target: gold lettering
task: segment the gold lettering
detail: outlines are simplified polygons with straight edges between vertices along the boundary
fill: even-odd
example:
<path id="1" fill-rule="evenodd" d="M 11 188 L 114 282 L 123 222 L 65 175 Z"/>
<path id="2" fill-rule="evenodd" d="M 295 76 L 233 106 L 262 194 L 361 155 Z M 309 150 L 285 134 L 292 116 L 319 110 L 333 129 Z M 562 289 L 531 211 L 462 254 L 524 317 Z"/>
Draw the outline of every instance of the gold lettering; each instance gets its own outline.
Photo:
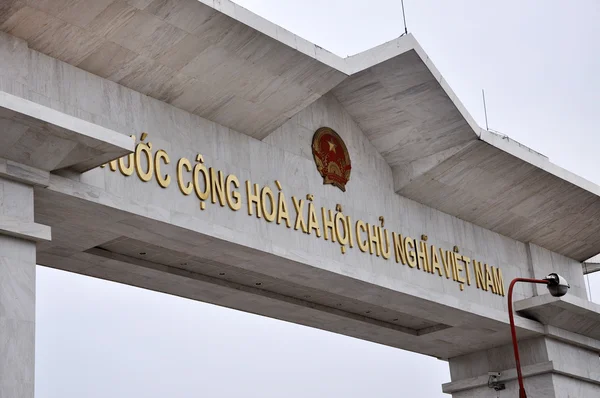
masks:
<path id="1" fill-rule="evenodd" d="M 311 202 L 309 202 L 308 213 L 308 233 L 310 234 L 312 230 L 314 230 L 317 237 L 321 237 L 321 232 L 314 207 L 314 204 Z"/>
<path id="2" fill-rule="evenodd" d="M 429 261 L 429 255 L 426 242 L 420 240 L 417 250 L 418 263 L 417 266 L 422 266 L 422 269 L 426 272 L 432 272 L 430 268 Z"/>
<path id="3" fill-rule="evenodd" d="M 484 290 L 490 290 L 494 293 L 496 293 L 496 287 L 494 284 L 492 274 L 487 264 L 485 264 L 484 273 L 485 271 L 486 289 Z"/>
<path id="4" fill-rule="evenodd" d="M 334 220 L 335 230 L 335 236 L 337 237 L 337 241 L 343 246 L 348 244 L 349 238 L 349 229 L 346 223 L 346 220 L 342 213 L 338 212 L 335 216 L 335 222 Z M 345 248 L 343 248 L 341 252 L 345 252 Z M 343 235 L 342 233 L 343 230 Z"/>
<path id="5" fill-rule="evenodd" d="M 505 296 L 504 284 L 502 272 L 497 266 L 496 268 L 492 267 L 493 280 L 496 294 L 503 296 Z"/>
<path id="6" fill-rule="evenodd" d="M 356 228 L 357 244 L 359 248 L 362 252 L 367 252 L 368 249 L 369 251 L 369 245 L 368 240 L 364 239 L 364 241 L 361 236 L 361 231 L 366 232 L 367 232 L 367 226 L 362 220 L 358 220 L 356 223 Z"/>
<path id="7" fill-rule="evenodd" d="M 349 247 L 352 248 L 354 247 L 354 243 L 353 230 L 351 227 L 352 223 L 351 218 L 350 216 L 346 216 L 346 224 L 348 233 L 349 241 Z"/>
<path id="8" fill-rule="evenodd" d="M 203 201 L 208 199 L 211 193 L 211 184 L 210 180 L 211 178 L 208 170 L 204 164 L 203 165 L 204 160 L 201 154 L 196 155 L 196 164 L 193 169 L 193 180 L 194 190 L 198 198 Z M 204 187 L 203 191 L 199 188 L 201 187 L 199 175 L 202 174 Z"/>
<path id="9" fill-rule="evenodd" d="M 391 254 L 390 241 L 388 229 L 378 228 L 379 238 L 380 251 L 382 256 L 386 260 L 390 258 Z M 383 231 L 383 236 L 382 234 Z"/>
<path id="10" fill-rule="evenodd" d="M 258 184 L 252 184 L 250 180 L 246 180 L 247 203 L 248 215 L 253 215 L 253 203 L 256 208 L 256 217 L 261 219 L 262 215 L 262 209 L 260 197 L 260 190 Z"/>
<path id="11" fill-rule="evenodd" d="M 441 278 L 442 275 L 442 271 L 438 257 L 438 253 L 435 246 L 431 244 L 430 250 L 431 248 L 431 266 L 432 272 L 433 274 L 436 270 Z"/>
<path id="12" fill-rule="evenodd" d="M 297 214 L 294 229 L 296 230 L 301 229 L 304 233 L 308 233 L 308 229 L 305 221 L 303 212 L 304 202 L 302 199 L 299 200 L 292 196 L 293 203 Z"/>
<path id="13" fill-rule="evenodd" d="M 184 158 L 180 158 L 177 164 L 177 180 L 180 191 L 186 196 L 191 194 L 194 189 L 191 182 L 185 184 L 183 180 L 183 168 L 185 168 L 188 172 L 192 171 L 191 163 L 188 159 Z"/>
<path id="14" fill-rule="evenodd" d="M 444 272 L 447 279 L 449 279 L 452 272 L 452 262 L 451 258 L 449 254 L 451 252 L 443 250 L 441 247 L 439 250 L 439 257 L 442 261 L 442 264 L 444 268 Z"/>
<path id="15" fill-rule="evenodd" d="M 471 286 L 471 277 L 469 269 L 469 265 L 471 261 L 472 260 L 468 257 L 464 255 L 462 255 L 462 261 L 464 262 L 465 266 L 466 277 L 467 285 Z"/>
<path id="16" fill-rule="evenodd" d="M 211 202 L 216 203 L 218 198 L 220 206 L 225 206 L 225 194 L 224 179 L 222 171 L 220 169 L 218 172 L 212 167 L 208 170 L 210 171 L 211 187 Z"/>
<path id="17" fill-rule="evenodd" d="M 331 238 L 332 242 L 336 242 L 335 225 L 335 219 L 332 210 L 328 210 L 324 207 L 321 208 L 323 227 L 324 240 L 329 240 L 330 232 L 331 230 Z"/>
<path id="18" fill-rule="evenodd" d="M 154 166 L 151 153 L 152 145 L 149 141 L 149 143 L 140 142 L 136 147 L 135 154 L 135 169 L 138 176 L 142 181 L 147 182 L 151 179 L 154 171 L 153 168 Z M 147 168 L 144 170 L 141 159 L 142 158 L 142 154 L 144 154 L 146 161 Z"/>
<path id="19" fill-rule="evenodd" d="M 415 240 L 412 238 L 408 236 L 404 238 L 404 242 L 405 250 L 407 257 L 407 262 L 409 266 L 409 267 L 414 268 L 417 266 L 417 257 L 415 249 Z"/>
<path id="20" fill-rule="evenodd" d="M 282 220 L 285 220 L 286 225 L 287 229 L 291 227 L 290 219 L 289 215 L 286 201 L 285 196 L 283 192 L 279 192 L 278 199 L 278 201 L 277 224 L 280 224 Z"/>
<path id="21" fill-rule="evenodd" d="M 113 160 L 108 163 L 109 165 L 110 170 L 114 172 L 115 171 L 117 170 L 117 165 L 118 161 L 117 160 Z"/>
<path id="22" fill-rule="evenodd" d="M 271 189 L 267 185 L 261 189 L 261 202 L 262 212 L 264 217 L 266 221 L 271 222 L 275 220 L 276 215 L 276 211 L 274 195 Z M 267 200 L 270 203 L 267 207 Z"/>
<path id="23" fill-rule="evenodd" d="M 464 285 L 465 281 L 461 275 L 461 272 L 464 271 L 462 261 L 458 261 L 460 256 L 460 255 L 456 256 L 455 257 L 456 265 L 457 277 L 457 281 Z M 461 291 L 463 288 L 464 287 L 461 287 Z"/>
<path id="24" fill-rule="evenodd" d="M 378 230 L 376 225 L 371 226 L 371 225 L 367 223 L 368 238 L 369 244 L 369 248 L 370 254 L 376 254 L 376 256 L 380 256 L 379 237 Z"/>
<path id="25" fill-rule="evenodd" d="M 480 261 L 473 260 L 472 262 L 475 273 L 475 279 L 477 288 L 487 291 L 487 287 L 485 281 L 485 275 L 482 269 L 482 265 Z"/>
<path id="26" fill-rule="evenodd" d="M 226 192 L 226 197 L 227 203 L 230 208 L 235 211 L 239 210 L 241 207 L 241 197 L 240 193 L 231 188 L 232 184 L 235 189 L 239 188 L 239 180 L 235 175 L 231 174 L 226 178 L 225 184 L 228 188 Z"/>
<path id="27" fill-rule="evenodd" d="M 340 244 L 342 253 L 354 245 L 354 233 L 356 233 L 356 243 L 361 251 L 380 256 L 387 260 L 392 256 L 391 243 L 394 249 L 395 261 L 413 268 L 422 269 L 426 272 L 446 277 L 460 283 L 460 290 L 464 290 L 465 284 L 471 286 L 472 274 L 477 287 L 505 297 L 505 290 L 502 272 L 499 268 L 485 264 L 458 253 L 458 247 L 454 246 L 454 251 L 447 251 L 427 243 L 427 235 L 421 235 L 421 241 L 392 232 L 391 242 L 389 230 L 383 228 L 383 217 L 379 217 L 382 226 L 368 224 L 359 219 L 352 229 L 352 219 L 342 213 L 342 206 L 337 204 L 335 216 L 332 210 L 321 207 L 324 238 Z M 242 207 L 239 179 L 231 173 L 224 179 L 223 171 L 205 167 L 203 157 L 198 154 L 194 168 L 187 158 L 180 158 L 177 163 L 177 183 L 180 190 L 186 196 L 194 192 L 203 201 L 210 197 L 213 204 L 219 201 L 220 205 L 236 211 Z M 109 166 L 112 171 L 119 169 L 123 175 L 128 176 L 136 172 L 142 181 L 147 182 L 155 175 L 158 183 L 162 188 L 167 188 L 171 181 L 171 175 L 161 173 L 161 166 L 170 164 L 170 158 L 165 150 L 159 150 L 152 156 L 152 143 L 140 142 L 136 147 L 134 153 L 100 166 Z M 269 222 L 285 223 L 287 228 L 291 228 L 292 221 L 288 209 L 286 199 L 279 181 L 275 181 L 279 191 L 276 199 L 272 188 L 266 186 L 260 189 L 259 185 L 247 180 L 246 185 L 248 215 L 253 215 L 256 208 L 256 218 L 264 218 Z M 311 234 L 314 230 L 317 237 L 321 237 L 321 228 L 313 202 L 313 194 L 307 194 L 305 201 L 292 196 L 296 217 L 293 228 Z M 184 172 L 191 173 L 192 181 L 184 181 Z M 305 202 L 308 202 L 307 214 L 303 212 Z M 199 180 L 202 173 L 204 187 Z M 201 201 L 200 206 L 204 210 L 205 203 Z M 142 159 L 145 155 L 147 161 L 144 165 Z M 141 141 L 148 137 L 144 132 Z"/>
<path id="28" fill-rule="evenodd" d="M 455 251 L 451 252 L 448 253 L 450 253 L 450 257 L 452 261 L 453 273 L 453 280 L 455 281 L 459 281 L 459 277 L 458 272 L 459 274 L 457 263 L 457 252 L 453 252 Z"/>
<path id="29" fill-rule="evenodd" d="M 165 164 L 170 164 L 170 159 L 168 155 L 164 150 L 161 149 L 156 152 L 154 160 L 154 167 L 157 181 L 160 187 L 165 188 L 169 186 L 171 181 L 171 177 L 167 174 L 163 177 L 161 173 L 161 158 Z M 133 167 L 131 167 L 131 172 L 129 175 L 133 172 Z M 132 166 L 131 162 L 130 160 L 130 166 Z"/>
<path id="30" fill-rule="evenodd" d="M 397 234 L 394 232 L 392 232 L 392 237 L 394 245 L 396 263 L 398 263 L 403 262 L 401 263 L 405 265 L 407 264 L 407 260 L 406 253 L 403 240 L 403 236 L 401 234 Z"/>

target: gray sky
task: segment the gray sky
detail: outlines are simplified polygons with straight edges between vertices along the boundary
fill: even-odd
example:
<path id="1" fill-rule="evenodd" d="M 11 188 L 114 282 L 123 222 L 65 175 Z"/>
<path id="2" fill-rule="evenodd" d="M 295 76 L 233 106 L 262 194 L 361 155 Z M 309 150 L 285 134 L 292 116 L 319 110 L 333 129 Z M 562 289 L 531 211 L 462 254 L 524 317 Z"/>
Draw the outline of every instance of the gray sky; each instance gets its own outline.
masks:
<path id="1" fill-rule="evenodd" d="M 36 398 L 126 398 L 249 397 L 400 397 L 442 397 L 440 384 L 450 380 L 446 362 L 326 332 L 139 289 L 38 267 L 36 357 Z M 555 163 L 600 185 L 599 132 L 600 72 L 600 4 L 597 0 L 559 1 L 480 1 L 405 0 L 409 30 L 415 36 L 478 123 L 485 126 L 480 90 L 485 87 L 490 127 L 548 156 Z M 341 56 L 357 53 L 399 36 L 403 31 L 400 0 L 237 0 L 240 5 Z M 600 303 L 600 273 L 590 277 L 593 299 Z"/>

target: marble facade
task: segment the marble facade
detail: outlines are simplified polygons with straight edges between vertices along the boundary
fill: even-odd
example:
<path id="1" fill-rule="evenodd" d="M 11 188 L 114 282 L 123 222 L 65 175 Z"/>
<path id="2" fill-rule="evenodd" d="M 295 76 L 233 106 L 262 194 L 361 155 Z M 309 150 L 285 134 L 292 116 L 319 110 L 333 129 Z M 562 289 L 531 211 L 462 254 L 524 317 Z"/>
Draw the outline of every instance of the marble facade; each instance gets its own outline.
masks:
<path id="1" fill-rule="evenodd" d="M 547 294 L 542 286 L 518 285 L 514 299 L 522 304 L 517 322 L 530 397 L 592 397 L 600 394 L 598 319 L 600 307 L 587 301 L 581 262 L 596 254 L 600 238 L 600 188 L 551 164 L 548 159 L 509 140 L 502 140 L 477 126 L 411 35 L 345 60 L 330 54 L 225 0 L 115 1 L 98 2 L 84 12 L 86 0 L 72 3 L 54 0 L 25 6 L 16 0 L 0 11 L 0 129 L 0 174 L 3 198 L 0 216 L 0 287 L 0 353 L 0 393 L 0 397 L 33 397 L 35 263 L 281 319 L 433 356 L 449 362 L 452 380 L 442 388 L 455 397 L 515 396 L 515 372 L 510 350 L 506 296 L 477 288 L 474 280 L 461 288 L 454 280 L 392 261 L 363 252 L 356 246 L 343 253 L 337 243 L 247 214 L 245 180 L 285 193 L 287 198 L 312 196 L 316 210 L 343 208 L 344 215 L 376 225 L 383 216 L 386 230 L 417 238 L 427 235 L 427 243 L 501 268 L 506 286 L 515 277 L 541 277 L 556 271 L 567 278 L 572 286 L 565 302 L 527 301 Z M 188 158 L 193 166 L 199 153 L 207 166 L 238 177 L 243 204 L 238 211 L 206 200 L 202 206 L 194 194 L 183 195 L 177 184 L 177 159 Z M 345 142 L 352 161 L 352 175 L 345 192 L 324 183 L 315 166 L 310 144 L 315 131 L 323 125 L 335 129 Z M 162 148 L 171 159 L 161 170 L 172 178 L 169 187 L 99 166 L 135 150 L 130 134 L 141 140 L 144 131 L 155 152 Z M 497 393 L 487 387 L 487 371 L 500 371 L 508 389 Z M 69 31 L 82 40 L 57 47 L 51 36 Z M 148 27 L 136 38 L 127 33 L 142 26 Z M 576 320 L 584 326 L 572 329 L 565 320 Z M 560 308 L 561 316 L 548 316 L 549 308 Z"/>

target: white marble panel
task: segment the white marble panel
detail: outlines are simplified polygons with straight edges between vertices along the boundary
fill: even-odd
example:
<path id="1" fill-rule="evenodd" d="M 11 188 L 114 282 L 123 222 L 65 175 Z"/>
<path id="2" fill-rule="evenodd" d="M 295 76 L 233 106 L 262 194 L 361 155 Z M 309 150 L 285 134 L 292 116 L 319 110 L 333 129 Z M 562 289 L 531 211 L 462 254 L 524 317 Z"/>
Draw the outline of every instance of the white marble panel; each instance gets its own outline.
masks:
<path id="1" fill-rule="evenodd" d="M 0 231 L 0 397 L 33 398 L 34 390 L 35 322 L 35 269 L 36 243 L 6 235 Z M 13 181 L 0 179 L 1 192 L 0 211 L 0 224 L 4 225 L 8 217 L 13 221 L 11 231 L 33 223 L 33 188 Z"/>
<path id="2" fill-rule="evenodd" d="M 34 217 L 33 208 L 33 191 L 32 187 L 19 182 L 4 179 L 0 179 L 0 191 L 1 193 L 0 208 L 2 216 L 11 219 L 16 219 L 25 222 L 32 222 Z"/>
<path id="3" fill-rule="evenodd" d="M 34 398 L 34 387 L 35 325 L 34 321 L 22 321 L 11 318 L 5 318 L 0 316 L 0 397 L 15 398 Z"/>
<path id="4" fill-rule="evenodd" d="M 529 243 L 532 259 L 535 278 L 543 278 L 551 273 L 557 273 L 567 279 L 571 287 L 568 294 L 584 299 L 588 299 L 583 272 L 579 262 L 549 251 L 536 245 Z M 543 285 L 536 285 L 536 290 L 538 294 L 547 294 L 547 288 Z"/>
<path id="5" fill-rule="evenodd" d="M 196 154 L 202 154 L 207 165 L 238 176 L 243 186 L 245 179 L 275 189 L 274 181 L 279 180 L 288 199 L 313 194 L 319 215 L 321 205 L 333 210 L 340 203 L 346 215 L 375 224 L 380 216 L 384 216 L 386 229 L 417 238 L 426 233 L 430 244 L 449 250 L 456 244 L 462 254 L 502 268 L 506 288 L 510 279 L 516 276 L 530 276 L 526 245 L 398 195 L 394 192 L 391 168 L 335 97 L 327 95 L 293 117 L 262 142 L 63 63 L 32 52 L 29 69 L 34 76 L 28 86 L 28 96 L 53 108 L 125 134 L 149 133 L 148 139 L 154 146 L 168 151 L 172 163 L 163 169 L 175 179 L 175 163 L 182 156 L 194 161 Z M 199 237 L 214 244 L 215 254 L 235 245 L 235 250 L 253 249 L 265 257 L 260 259 L 252 257 L 247 263 L 231 265 L 242 271 L 256 272 L 388 310 L 414 312 L 422 317 L 457 327 L 438 341 L 422 339 L 416 347 L 432 353 L 434 347 L 445 354 L 453 352 L 454 346 L 466 343 L 461 335 L 481 336 L 486 331 L 474 330 L 469 313 L 506 323 L 506 298 L 476 288 L 474 281 L 461 292 L 457 283 L 377 256 L 361 253 L 356 246 L 344 255 L 337 244 L 247 215 L 245 205 L 237 212 L 210 203 L 201 211 L 196 195 L 183 196 L 174 181 L 167 189 L 159 188 L 155 181 L 143 184 L 135 174 L 129 178 L 105 168 L 93 170 L 79 177 L 69 174 L 50 177 L 54 182 L 39 204 L 65 212 L 50 192 L 57 191 L 78 199 L 76 203 L 96 203 L 93 213 L 74 206 L 68 216 L 79 219 L 72 224 L 63 223 L 56 235 L 57 247 L 44 246 L 49 257 L 91 247 L 125 232 L 146 241 L 162 236 L 162 243 L 183 253 L 208 255 L 205 248 L 194 247 Z M 332 186 L 323 184 L 314 164 L 310 146 L 314 131 L 321 126 L 331 126 L 341 135 L 349 149 L 353 167 L 352 176 L 345 193 Z M 83 234 L 70 243 L 68 237 L 75 234 L 81 220 L 95 224 L 97 233 Z M 489 341 L 479 343 L 506 342 L 506 334 L 494 335 L 499 324 L 492 324 Z M 515 297 L 523 298 L 532 294 L 530 286 L 518 286 Z M 98 276 L 132 278 L 125 274 L 99 271 Z M 143 279 L 134 283 L 156 286 L 166 283 Z M 520 319 L 531 331 L 540 326 Z M 43 213 L 46 219 L 56 222 L 49 210 Z M 79 270 L 88 265 L 64 263 Z M 85 94 L 89 97 L 82 101 L 73 93 Z M 447 308 L 462 314 L 454 317 Z M 403 301 L 393 300 L 402 293 Z M 444 345 L 443 338 L 453 343 Z"/>
<path id="6" fill-rule="evenodd" d="M 0 75 L 21 84 L 27 84 L 28 76 L 28 71 L 27 67 L 29 54 L 29 50 L 25 41 L 0 31 L 0 59 L 2 59 L 2 66 L 0 69 Z"/>
<path id="7" fill-rule="evenodd" d="M 568 396 L 561 395 L 557 395 L 553 386 L 553 375 L 549 374 L 542 375 L 525 378 L 527 397 L 532 398 L 568 398 Z M 459 392 L 452 394 L 452 398 L 511 398 L 519 396 L 519 386 L 515 379 L 511 381 L 506 383 L 506 389 L 502 391 L 497 392 L 485 386 L 480 387 Z"/>
<path id="8" fill-rule="evenodd" d="M 551 375 L 556 398 L 562 398 L 589 397 L 591 398 L 600 396 L 600 385 L 583 382 L 583 381 L 558 374 Z"/>
<path id="9" fill-rule="evenodd" d="M 28 261 L 20 260 L 19 257 L 11 257 L 5 256 L 11 252 L 5 249 L 15 241 L 0 235 L 0 246 L 3 250 L 0 259 L 0 318 L 8 318 L 21 321 L 33 322 L 35 319 L 35 265 Z M 35 244 L 29 244 L 28 251 L 35 251 Z"/>

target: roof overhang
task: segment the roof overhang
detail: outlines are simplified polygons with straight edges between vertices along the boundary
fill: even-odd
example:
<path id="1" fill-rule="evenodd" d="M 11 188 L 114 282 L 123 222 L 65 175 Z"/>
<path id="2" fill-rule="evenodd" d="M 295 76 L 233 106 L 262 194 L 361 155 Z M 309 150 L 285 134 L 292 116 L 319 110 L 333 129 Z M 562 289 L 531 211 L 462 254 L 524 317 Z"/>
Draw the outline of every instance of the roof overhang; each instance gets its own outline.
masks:
<path id="1" fill-rule="evenodd" d="M 30 48 L 258 139 L 264 138 L 287 120 L 323 95 L 332 92 L 392 168 L 396 193 L 522 242 L 529 242 L 581 261 L 600 253 L 600 187 L 550 163 L 548 159 L 505 137 L 480 129 L 411 34 L 404 36 L 352 57 L 341 58 L 257 16 L 228 0 L 174 0 L 98 1 L 94 0 L 29 2 L 6 0 L 0 8 L 0 30 L 24 40 Z"/>
<path id="2" fill-rule="evenodd" d="M 337 57 L 262 19 L 228 0 L 218 1 L 176 0 L 100 1 L 96 0 L 27 2 L 16 0 L 5 0 L 0 8 L 0 30 L 27 41 L 30 48 L 137 91 L 256 138 L 260 139 L 330 90 L 346 77 L 345 73 L 323 61 Z"/>
<path id="3" fill-rule="evenodd" d="M 134 142 L 130 137 L 38 104 L 0 91 L 0 157 L 5 161 L 1 164 L 5 167 L 10 167 L 6 160 L 30 167 L 27 174 L 32 174 L 35 169 L 48 172 L 67 168 L 81 172 L 97 167 L 108 161 L 121 157 L 134 150 Z M 46 156 L 49 151 L 53 156 Z"/>
<path id="4" fill-rule="evenodd" d="M 515 309 L 518 313 L 527 317 L 538 321 L 545 325 L 549 325 L 587 337 L 596 340 L 600 340 L 600 305 L 568 294 L 562 297 L 554 297 L 546 293 L 545 295 L 537 296 L 515 302 Z"/>
<path id="5" fill-rule="evenodd" d="M 600 187 L 550 162 L 548 158 L 505 136 L 480 128 L 464 107 L 414 38 L 409 35 L 346 60 L 355 72 L 333 89 L 333 93 L 392 168 L 395 190 L 399 194 L 462 219 L 522 242 L 530 242 L 579 261 L 584 261 L 600 252 Z M 379 63 L 364 68 L 370 53 L 376 54 Z"/>

